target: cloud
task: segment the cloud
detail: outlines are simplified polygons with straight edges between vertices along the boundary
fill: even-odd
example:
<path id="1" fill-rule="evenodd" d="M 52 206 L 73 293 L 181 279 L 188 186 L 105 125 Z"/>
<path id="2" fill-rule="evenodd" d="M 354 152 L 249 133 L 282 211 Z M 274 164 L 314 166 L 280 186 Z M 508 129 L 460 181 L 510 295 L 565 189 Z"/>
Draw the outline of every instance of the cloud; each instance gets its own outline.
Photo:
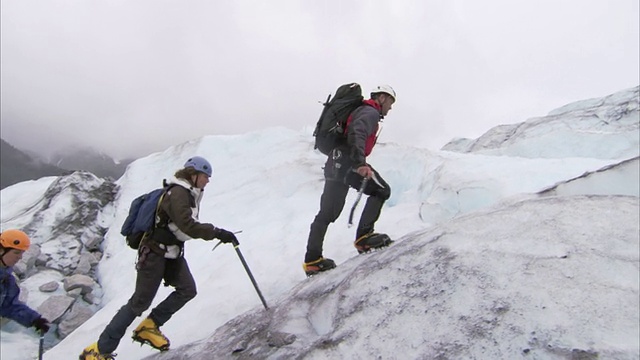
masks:
<path id="1" fill-rule="evenodd" d="M 44 151 L 71 142 L 92 146 L 116 157 L 137 156 L 203 135 L 238 133 L 279 125 L 297 129 L 314 125 L 320 110 L 318 102 L 344 82 L 359 81 L 366 89 L 385 82 L 397 89 L 399 100 L 388 117 L 383 140 L 436 148 L 456 136 L 475 137 L 497 124 L 517 122 L 543 114 L 570 101 L 601 96 L 639 84 L 638 1 L 622 0 L 611 6 L 598 1 L 544 1 L 528 4 L 499 0 L 478 3 L 459 1 L 345 2 L 314 2 L 282 1 L 278 3 L 185 1 L 90 2 L 53 0 L 36 2 L 2 1 L 2 137 L 19 147 Z"/>

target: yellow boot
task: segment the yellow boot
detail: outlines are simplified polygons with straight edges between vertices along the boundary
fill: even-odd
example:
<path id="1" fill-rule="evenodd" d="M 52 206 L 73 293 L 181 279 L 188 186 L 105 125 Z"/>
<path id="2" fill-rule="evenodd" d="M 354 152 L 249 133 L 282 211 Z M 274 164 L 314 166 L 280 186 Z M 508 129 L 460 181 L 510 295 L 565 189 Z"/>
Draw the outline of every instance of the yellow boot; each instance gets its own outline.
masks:
<path id="1" fill-rule="evenodd" d="M 98 348 L 97 342 L 85 348 L 79 358 L 79 360 L 111 360 L 115 359 L 116 354 L 101 354 Z"/>
<path id="2" fill-rule="evenodd" d="M 133 340 L 141 343 L 142 344 L 146 343 L 156 349 L 161 351 L 165 351 L 169 350 L 170 343 L 168 338 L 160 331 L 158 327 L 152 319 L 148 317 L 142 321 L 134 331 L 132 336 Z"/>

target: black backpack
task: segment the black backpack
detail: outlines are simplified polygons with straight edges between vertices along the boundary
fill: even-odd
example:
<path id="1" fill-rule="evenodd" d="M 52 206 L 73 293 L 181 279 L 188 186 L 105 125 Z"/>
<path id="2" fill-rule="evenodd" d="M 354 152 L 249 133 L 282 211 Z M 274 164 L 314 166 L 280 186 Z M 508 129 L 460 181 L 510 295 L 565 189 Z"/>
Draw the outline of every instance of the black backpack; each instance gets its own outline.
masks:
<path id="1" fill-rule="evenodd" d="M 323 110 L 318 121 L 313 135 L 315 138 L 315 144 L 314 149 L 319 149 L 323 154 L 327 155 L 336 147 L 346 142 L 345 125 L 348 118 L 352 111 L 362 105 L 364 99 L 362 95 L 362 90 L 360 85 L 356 83 L 348 83 L 340 86 L 333 97 L 329 94 L 325 103 L 323 103 Z"/>

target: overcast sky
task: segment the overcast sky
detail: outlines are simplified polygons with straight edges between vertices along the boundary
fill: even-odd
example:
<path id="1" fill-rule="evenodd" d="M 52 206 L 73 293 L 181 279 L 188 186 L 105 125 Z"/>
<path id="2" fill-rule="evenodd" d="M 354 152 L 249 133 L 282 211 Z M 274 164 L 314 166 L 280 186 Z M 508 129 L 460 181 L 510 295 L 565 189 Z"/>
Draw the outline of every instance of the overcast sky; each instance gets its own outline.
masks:
<path id="1" fill-rule="evenodd" d="M 385 120 L 381 140 L 438 149 L 453 137 L 477 137 L 495 125 L 521 122 L 573 101 L 605 95 L 639 85 L 639 5 L 637 0 L 504 0 L 288 1 L 203 1 L 187 0 L 67 1 L 1 0 L 2 138 L 21 149 L 54 149 L 68 143 L 86 144 L 117 158 L 144 155 L 199 136 L 240 133 L 279 125 L 297 129 L 314 126 L 322 107 L 317 103 L 343 83 L 357 81 L 367 90 L 378 84 L 387 82 L 396 89 L 399 99 Z"/>

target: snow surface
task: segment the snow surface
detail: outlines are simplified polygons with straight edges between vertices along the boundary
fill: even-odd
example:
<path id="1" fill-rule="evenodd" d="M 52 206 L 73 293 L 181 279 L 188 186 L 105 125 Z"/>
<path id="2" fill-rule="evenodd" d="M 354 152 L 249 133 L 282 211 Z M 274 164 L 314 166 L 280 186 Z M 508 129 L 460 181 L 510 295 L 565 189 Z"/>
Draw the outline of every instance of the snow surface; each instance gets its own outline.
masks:
<path id="1" fill-rule="evenodd" d="M 58 178 L 54 177 L 44 177 L 36 180 L 25 181 L 11 186 L 9 191 L 2 191 L 0 198 L 0 220 L 4 228 L 14 227 L 17 228 L 22 228 L 30 222 L 38 209 L 37 204 L 43 201 L 43 196 L 48 187 Z"/>
<path id="2" fill-rule="evenodd" d="M 490 155 L 503 155 L 533 158 L 547 158 L 584 157 L 608 159 L 615 158 L 624 159 L 640 155 L 640 124 L 638 120 L 640 104 L 640 87 L 635 87 L 601 98 L 579 101 L 554 110 L 544 117 L 530 119 L 519 124 L 501 125 L 491 129 L 476 140 L 464 139 L 457 139 L 445 145 L 443 150 L 480 153 Z"/>
<path id="3" fill-rule="evenodd" d="M 498 156 L 444 151 L 434 152 L 393 143 L 379 144 L 369 160 L 393 189 L 376 228 L 399 240 L 388 249 L 358 256 L 352 244 L 355 229 L 347 229 L 348 211 L 356 196 L 350 191 L 343 214 L 327 233 L 324 253 L 338 262 L 336 270 L 307 279 L 301 268 L 310 223 L 317 212 L 322 185 L 323 155 L 313 151 L 310 133 L 274 128 L 242 135 L 202 137 L 135 161 L 117 182 L 120 187 L 116 200 L 104 209 L 101 220 L 108 230 L 98 271 L 103 293 L 100 312 L 46 353 L 45 359 L 76 358 L 83 348 L 95 341 L 108 322 L 133 293 L 135 252 L 127 247 L 119 231 L 133 197 L 157 187 L 192 155 L 206 156 L 215 167 L 202 204 L 200 219 L 234 231 L 242 230 L 240 248 L 271 310 L 265 311 L 233 247 L 222 245 L 212 252 L 215 242 L 191 241 L 186 245 L 186 257 L 198 285 L 198 294 L 161 329 L 171 340 L 173 350 L 156 358 L 267 358 L 350 359 L 469 358 L 486 359 L 531 357 L 536 359 L 587 358 L 640 359 L 639 256 L 638 160 L 623 158 L 583 157 L 565 150 L 557 158 L 528 158 L 510 155 L 506 149 Z M 29 210 L 40 200 L 53 180 L 49 178 L 2 189 L 2 228 L 19 227 L 31 221 Z M 37 357 L 37 340 L 32 331 L 13 324 L 2 328 L 0 356 L 4 360 L 31 359 Z M 139 359 L 157 352 L 132 342 L 126 334 L 118 349 L 118 360 Z M 33 295 L 40 284 L 53 280 L 45 274 L 22 284 Z M 527 147 L 548 147 L 549 133 L 543 141 L 527 140 Z M 66 202 L 49 204 L 51 214 L 69 208 Z M 172 289 L 162 287 L 153 305 L 165 298 Z M 26 300 L 35 307 L 44 298 L 35 294 Z M 591 146 L 604 149 L 601 136 Z M 556 141 L 570 141 L 571 134 L 565 133 Z M 245 348 L 234 355 L 229 351 Z"/>
<path id="4" fill-rule="evenodd" d="M 636 358 L 638 337 L 638 256 L 637 225 L 631 221 L 637 216 L 638 197 L 580 196 L 576 197 L 548 197 L 505 204 L 463 216 L 426 230 L 406 234 L 388 249 L 364 256 L 353 256 L 334 273 L 321 274 L 295 287 L 287 297 L 280 298 L 271 311 L 257 309 L 228 323 L 207 339 L 152 358 L 157 359 L 195 359 L 206 353 L 210 359 L 234 358 L 307 359 L 505 359 L 527 354 L 533 358 L 569 358 L 573 355 L 618 359 Z M 582 221 L 581 231 L 576 234 L 575 219 Z"/>

